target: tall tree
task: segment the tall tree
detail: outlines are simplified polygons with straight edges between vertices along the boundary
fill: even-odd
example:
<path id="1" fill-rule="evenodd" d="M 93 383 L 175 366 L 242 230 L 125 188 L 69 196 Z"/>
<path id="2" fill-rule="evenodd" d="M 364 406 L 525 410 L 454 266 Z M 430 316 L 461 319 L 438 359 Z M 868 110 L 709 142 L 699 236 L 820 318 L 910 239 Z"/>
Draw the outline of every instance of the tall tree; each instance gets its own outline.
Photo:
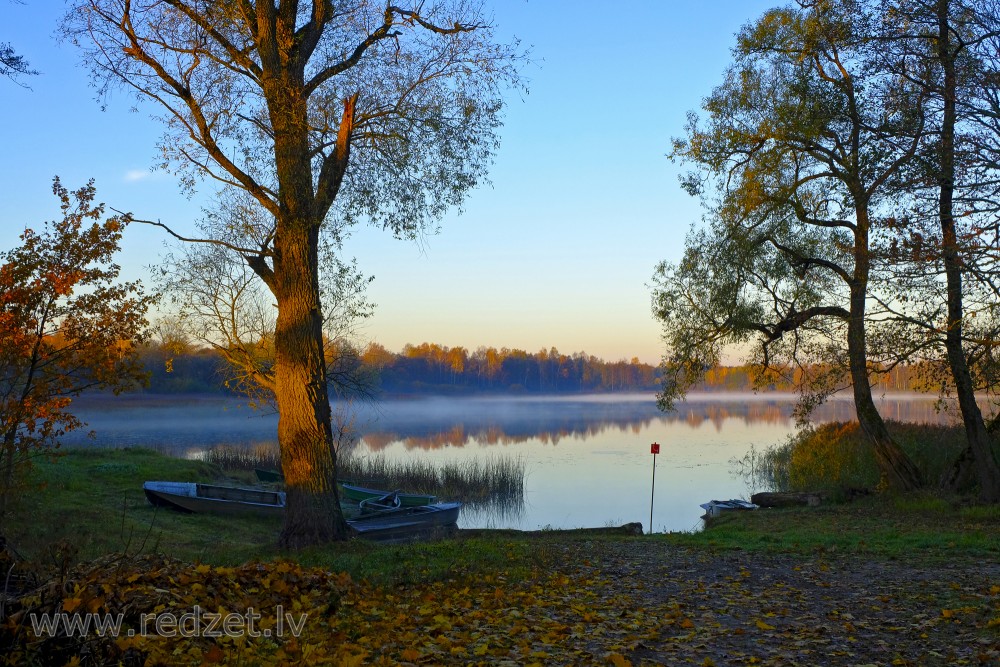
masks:
<path id="1" fill-rule="evenodd" d="M 103 221 L 103 205 L 94 203 L 95 189 L 92 183 L 71 193 L 56 178 L 52 191 L 59 198 L 63 219 L 47 224 L 41 233 L 27 228 L 21 236 L 21 245 L 0 254 L 0 394 L 0 526 L 18 475 L 35 457 L 51 455 L 58 448 L 60 435 L 85 425 L 71 412 L 71 398 L 88 389 L 124 390 L 145 376 L 135 356 L 136 345 L 147 338 L 146 312 L 154 298 L 144 294 L 139 283 L 118 283 L 119 267 L 112 262 L 128 218 L 116 216 Z"/>
<path id="2" fill-rule="evenodd" d="M 504 85 L 517 84 L 518 47 L 494 44 L 492 27 L 475 0 L 445 0 L 402 6 L 359 0 L 353 2 L 277 0 L 75 0 L 64 24 L 67 35 L 79 45 L 102 91 L 120 83 L 165 109 L 164 163 L 173 166 L 189 186 L 205 176 L 248 192 L 270 216 L 264 226 L 243 234 L 243 243 L 230 245 L 270 290 L 277 305 L 274 384 L 279 412 L 278 432 L 288 500 L 281 543 L 293 547 L 345 537 L 346 529 L 337 496 L 324 349 L 322 307 L 317 266 L 320 231 L 331 216 L 345 223 L 366 219 L 403 236 L 419 233 L 482 179 L 496 145 Z"/>
<path id="3" fill-rule="evenodd" d="M 873 444 L 884 478 L 894 489 L 915 489 L 921 482 L 917 468 L 889 434 L 871 396 L 870 329 L 880 315 L 870 310 L 873 235 L 879 234 L 879 211 L 884 207 L 888 183 L 915 154 L 920 144 L 921 108 L 925 102 L 921 89 L 865 69 L 863 57 L 871 16 L 862 3 L 851 0 L 822 0 L 770 11 L 739 34 L 734 64 L 706 102 L 707 128 L 692 115 L 687 139 L 675 141 L 673 156 L 694 163 L 701 171 L 687 178 L 686 188 L 700 194 L 708 178 L 719 201 L 711 206 L 712 228 L 690 238 L 680 266 L 661 265 L 654 291 L 654 314 L 664 323 L 666 340 L 675 345 L 666 361 L 664 404 L 699 379 L 725 343 L 759 343 L 761 367 L 772 367 L 777 352 L 791 362 L 825 371 L 812 385 L 819 388 L 818 399 L 837 386 L 842 368 L 852 387 L 859 422 Z"/>
<path id="4" fill-rule="evenodd" d="M 984 346 L 968 339 L 967 319 L 979 317 L 972 329 L 981 331 L 997 301 L 995 260 L 990 257 L 991 220 L 996 214 L 996 169 L 977 147 L 983 135 L 979 118 L 990 113 L 980 100 L 996 95 L 998 87 L 987 63 L 990 40 L 1000 34 L 996 4 L 958 0 L 886 0 L 878 5 L 884 18 L 873 33 L 872 65 L 922 89 L 929 102 L 921 111 L 924 115 L 922 148 L 898 180 L 896 200 L 900 237 L 892 239 L 887 255 L 898 264 L 888 274 L 900 287 L 894 300 L 901 320 L 913 326 L 915 333 L 909 346 L 901 346 L 904 356 L 908 348 L 943 363 L 925 365 L 929 369 L 948 369 L 941 384 L 955 390 L 969 446 L 949 480 L 977 477 L 982 500 L 1000 501 L 1000 471 L 976 396 L 977 384 L 970 361 Z M 966 303 L 972 297 L 971 313 Z"/>

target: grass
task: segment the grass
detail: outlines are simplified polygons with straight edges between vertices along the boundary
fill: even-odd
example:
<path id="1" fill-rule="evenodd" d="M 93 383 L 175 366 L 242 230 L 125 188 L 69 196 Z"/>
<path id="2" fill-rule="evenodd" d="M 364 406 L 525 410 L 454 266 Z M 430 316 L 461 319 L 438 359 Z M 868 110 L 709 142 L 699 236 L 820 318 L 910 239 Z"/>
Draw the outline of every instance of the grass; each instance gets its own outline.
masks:
<path id="1" fill-rule="evenodd" d="M 216 464 L 203 461 L 179 459 L 145 449 L 68 449 L 60 460 L 35 464 L 28 492 L 17 501 L 1 532 L 21 557 L 46 570 L 65 568 L 66 563 L 89 560 L 111 553 L 162 553 L 188 561 L 230 566 L 253 560 L 292 558 L 305 565 L 314 565 L 347 572 L 355 577 L 387 584 L 443 580 L 460 571 L 464 574 L 504 570 L 515 576 L 528 576 L 545 555 L 533 545 L 515 540 L 508 534 L 412 545 L 386 546 L 356 540 L 290 553 L 277 547 L 281 519 L 248 517 L 235 520 L 230 517 L 178 513 L 148 505 L 141 488 L 144 480 L 179 480 L 230 483 L 247 481 L 245 471 L 227 472 Z"/>
<path id="2" fill-rule="evenodd" d="M 499 573 L 512 579 L 533 577 L 569 543 L 580 540 L 629 539 L 639 548 L 643 540 L 666 540 L 675 546 L 709 550 L 740 550 L 806 554 L 832 554 L 880 559 L 915 559 L 927 562 L 1000 560 L 1000 506 L 968 506 L 930 495 L 865 497 L 848 504 L 831 504 L 813 508 L 732 513 L 713 521 L 707 530 L 697 533 L 677 533 L 641 538 L 623 538 L 606 531 L 543 531 L 530 534 L 513 531 L 468 531 L 457 539 L 409 545 L 386 546 L 355 540 L 289 553 L 276 546 L 281 520 L 262 518 L 233 518 L 181 514 L 151 507 L 140 489 L 145 479 L 180 479 L 209 482 L 232 481 L 217 464 L 172 458 L 146 449 L 73 449 L 55 463 L 39 463 L 33 474 L 34 489 L 21 498 L 2 530 L 11 546 L 33 565 L 48 571 L 111 553 L 163 553 L 183 560 L 218 565 L 234 565 L 253 560 L 294 559 L 302 564 L 346 572 L 356 579 L 389 586 Z"/>
<path id="3" fill-rule="evenodd" d="M 939 497 L 923 494 L 893 497 L 885 495 L 864 497 L 849 503 L 826 505 L 814 508 L 770 509 L 726 514 L 711 521 L 707 529 L 698 533 L 674 533 L 665 537 L 679 545 L 703 548 L 800 553 L 820 553 L 869 556 L 874 558 L 911 559 L 934 563 L 965 559 L 1000 559 L 1000 506 L 965 506 Z"/>
<path id="4" fill-rule="evenodd" d="M 53 546 L 65 542 L 61 549 L 74 549 L 82 560 L 117 551 L 162 550 L 192 560 L 208 557 L 222 558 L 219 535 L 225 535 L 225 559 L 229 563 L 241 562 L 253 556 L 258 549 L 262 534 L 274 534 L 278 524 L 272 520 L 251 518 L 246 521 L 234 522 L 223 517 L 185 515 L 154 508 L 146 502 L 142 489 L 144 480 L 187 480 L 195 482 L 217 481 L 225 477 L 220 468 L 209 463 L 174 458 L 144 449 L 70 449 L 57 461 L 36 464 L 27 491 L 15 504 L 12 517 L 5 524 L 5 536 L 17 550 L 32 560 L 46 560 Z"/>

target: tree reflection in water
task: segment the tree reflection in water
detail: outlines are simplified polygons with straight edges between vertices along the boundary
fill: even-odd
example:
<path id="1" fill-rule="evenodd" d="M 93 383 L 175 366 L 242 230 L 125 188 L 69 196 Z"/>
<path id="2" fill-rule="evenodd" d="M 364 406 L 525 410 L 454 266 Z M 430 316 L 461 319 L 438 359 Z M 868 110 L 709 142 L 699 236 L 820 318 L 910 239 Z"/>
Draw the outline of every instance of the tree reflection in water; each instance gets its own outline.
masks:
<path id="1" fill-rule="evenodd" d="M 503 399 L 424 399 L 411 402 L 424 408 L 420 420 L 410 414 L 411 404 L 396 412 L 398 404 L 392 404 L 363 432 L 362 441 L 371 451 L 379 451 L 401 442 L 406 449 L 435 450 L 472 444 L 510 446 L 534 440 L 557 446 L 561 440 L 582 440 L 616 430 L 624 434 L 637 434 L 655 424 L 668 425 L 682 423 L 694 429 L 710 424 L 720 433 L 725 422 L 735 420 L 749 425 L 760 424 L 780 425 L 794 428 L 794 397 L 789 395 L 752 395 L 734 398 L 730 395 L 691 395 L 671 413 L 660 413 L 651 398 L 644 401 L 614 400 L 613 394 L 603 403 L 585 400 L 573 401 L 569 396 L 554 403 L 543 398 L 505 403 Z M 940 411 L 933 399 L 920 396 L 885 397 L 879 401 L 880 411 L 887 420 L 918 423 L 951 424 L 957 419 L 953 407 Z M 815 424 L 855 420 L 853 402 L 842 398 L 835 398 L 815 409 L 810 421 Z M 492 402 L 498 408 L 494 414 L 487 409 Z M 477 409 L 464 409 L 477 404 Z"/>

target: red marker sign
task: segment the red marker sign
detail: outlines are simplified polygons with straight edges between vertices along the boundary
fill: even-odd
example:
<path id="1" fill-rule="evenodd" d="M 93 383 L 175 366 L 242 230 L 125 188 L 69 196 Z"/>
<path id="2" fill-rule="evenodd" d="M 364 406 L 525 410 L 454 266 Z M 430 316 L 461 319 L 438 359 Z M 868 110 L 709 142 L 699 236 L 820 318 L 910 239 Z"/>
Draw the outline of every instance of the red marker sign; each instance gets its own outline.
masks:
<path id="1" fill-rule="evenodd" d="M 660 444 L 654 442 L 654 443 L 651 444 L 651 454 L 659 454 L 660 452 Z"/>

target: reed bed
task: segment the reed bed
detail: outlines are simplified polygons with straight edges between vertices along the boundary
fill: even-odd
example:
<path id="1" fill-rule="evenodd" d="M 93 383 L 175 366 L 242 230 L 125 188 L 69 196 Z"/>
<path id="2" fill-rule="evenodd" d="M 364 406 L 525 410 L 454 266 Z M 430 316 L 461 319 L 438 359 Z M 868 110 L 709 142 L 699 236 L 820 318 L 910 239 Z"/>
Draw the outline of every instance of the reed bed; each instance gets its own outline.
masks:
<path id="1" fill-rule="evenodd" d="M 526 465 L 522 457 L 497 455 L 478 458 L 460 462 L 449 462 L 439 465 L 426 461 L 390 459 L 382 454 L 361 454 L 353 451 L 340 457 L 338 468 L 342 479 L 377 488 L 400 489 L 410 492 L 431 494 L 464 502 L 483 502 L 490 499 L 523 497 Z"/>
<path id="2" fill-rule="evenodd" d="M 509 499 L 523 499 L 526 464 L 522 456 L 491 455 L 461 462 L 447 462 L 440 464 L 418 459 L 404 460 L 390 458 L 380 453 L 373 454 L 361 453 L 353 448 L 342 448 L 338 456 L 338 477 L 343 481 L 369 487 L 435 495 L 440 498 L 484 505 L 506 505 Z M 280 455 L 276 442 L 252 447 L 221 445 L 208 450 L 204 459 L 228 471 L 250 471 L 257 469 L 280 471 Z"/>
<path id="3" fill-rule="evenodd" d="M 255 469 L 274 470 L 281 470 L 280 453 L 277 443 L 268 443 L 249 447 L 233 445 L 218 445 L 207 451 L 204 458 L 205 461 L 217 465 L 225 470 L 251 471 Z"/>

